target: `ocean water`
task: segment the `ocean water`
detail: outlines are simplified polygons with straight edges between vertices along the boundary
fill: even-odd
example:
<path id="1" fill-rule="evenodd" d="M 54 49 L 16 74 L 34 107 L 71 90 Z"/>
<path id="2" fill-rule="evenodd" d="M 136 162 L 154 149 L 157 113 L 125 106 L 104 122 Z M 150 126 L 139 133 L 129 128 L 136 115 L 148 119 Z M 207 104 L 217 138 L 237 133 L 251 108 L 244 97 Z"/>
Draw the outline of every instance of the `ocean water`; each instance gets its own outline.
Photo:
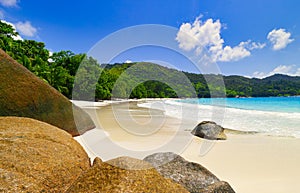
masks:
<path id="1" fill-rule="evenodd" d="M 254 131 L 265 135 L 293 137 L 300 138 L 300 97 L 264 97 L 260 98 L 231 98 L 219 99 L 221 98 L 213 99 L 188 99 L 172 100 L 152 101 L 138 105 L 138 106 L 163 110 L 166 115 L 178 118 L 184 121 L 196 124 L 202 121 L 211 120 L 209 121 L 214 121 L 226 128 L 243 131 Z"/>
<path id="2" fill-rule="evenodd" d="M 221 106 L 225 106 L 229 108 L 234 108 L 250 110 L 268 111 L 275 112 L 299 113 L 300 113 L 300 97 L 296 96 L 294 97 L 268 97 L 246 98 L 210 98 L 192 99 L 188 99 L 178 100 L 178 102 L 188 103 L 193 104 L 208 105 Z"/>

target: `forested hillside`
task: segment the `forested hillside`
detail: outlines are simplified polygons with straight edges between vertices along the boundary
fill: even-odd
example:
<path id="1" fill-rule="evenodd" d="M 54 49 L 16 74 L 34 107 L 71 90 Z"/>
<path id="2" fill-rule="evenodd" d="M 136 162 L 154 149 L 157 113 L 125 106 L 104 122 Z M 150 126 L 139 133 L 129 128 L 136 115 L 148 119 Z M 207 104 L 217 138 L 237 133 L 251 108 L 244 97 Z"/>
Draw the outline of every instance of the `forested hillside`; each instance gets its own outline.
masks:
<path id="1" fill-rule="evenodd" d="M 71 51 L 63 51 L 51 53 L 46 49 L 44 43 L 31 40 L 16 40 L 17 33 L 9 24 L 0 21 L 0 47 L 13 58 L 28 69 L 67 97 L 77 99 L 95 100 L 117 98 L 151 98 L 182 97 L 211 97 L 212 92 L 214 97 L 234 97 L 238 96 L 245 97 L 284 96 L 300 95 L 300 77 L 292 77 L 285 75 L 275 75 L 263 79 L 249 78 L 240 76 L 204 75 L 184 72 L 160 66 L 156 64 L 140 62 L 136 63 L 110 64 L 100 64 L 94 59 L 83 54 L 76 54 Z M 224 81 L 226 90 L 220 83 Z M 76 92 L 72 92 L 75 88 Z"/>
<path id="2" fill-rule="evenodd" d="M 291 96 L 300 95 L 300 77 L 293 77 L 285 75 L 278 74 L 262 79 L 253 78 L 249 78 L 241 76 L 233 76 L 211 75 L 202 75 L 186 73 L 187 75 L 195 85 L 196 90 L 199 97 L 209 97 L 209 91 L 206 85 L 206 80 L 210 80 L 223 78 L 226 90 L 226 97 L 258 97 L 279 96 Z M 196 86 L 200 84 L 204 86 Z"/>

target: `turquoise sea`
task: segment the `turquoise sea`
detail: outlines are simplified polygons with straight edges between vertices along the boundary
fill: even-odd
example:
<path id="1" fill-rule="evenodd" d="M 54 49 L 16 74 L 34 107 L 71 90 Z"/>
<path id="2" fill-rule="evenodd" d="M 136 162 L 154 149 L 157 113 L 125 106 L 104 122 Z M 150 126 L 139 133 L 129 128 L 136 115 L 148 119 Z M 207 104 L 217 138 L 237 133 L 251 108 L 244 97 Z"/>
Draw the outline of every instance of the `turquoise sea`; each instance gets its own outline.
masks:
<path id="1" fill-rule="evenodd" d="M 300 99 L 299 95 L 294 97 L 268 97 L 246 98 L 208 98 L 192 99 L 188 99 L 178 100 L 178 102 L 203 105 L 224 106 L 228 108 L 233 108 L 249 110 L 257 110 L 264 111 L 279 112 L 296 113 L 300 113 Z"/>
<path id="2" fill-rule="evenodd" d="M 261 98 L 221 98 L 195 99 L 163 100 L 159 102 L 156 101 L 143 104 L 141 106 L 149 108 L 159 109 L 165 112 L 166 115 L 181 119 L 183 123 L 191 123 L 196 124 L 202 121 L 214 121 L 226 128 L 243 131 L 254 131 L 265 135 L 293 137 L 300 138 L 300 97 L 263 97 Z"/>

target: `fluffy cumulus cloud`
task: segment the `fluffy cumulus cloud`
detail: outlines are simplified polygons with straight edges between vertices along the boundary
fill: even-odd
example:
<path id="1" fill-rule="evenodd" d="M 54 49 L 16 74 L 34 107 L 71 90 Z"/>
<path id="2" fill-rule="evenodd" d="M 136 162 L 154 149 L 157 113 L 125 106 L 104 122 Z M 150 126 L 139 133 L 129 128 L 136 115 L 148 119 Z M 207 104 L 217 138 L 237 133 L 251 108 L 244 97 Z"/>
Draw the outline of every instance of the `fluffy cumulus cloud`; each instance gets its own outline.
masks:
<path id="1" fill-rule="evenodd" d="M 0 4 L 6 7 L 12 7 L 17 6 L 18 1 L 16 0 L 0 0 Z"/>
<path id="2" fill-rule="evenodd" d="M 34 27 L 33 27 L 29 21 L 24 21 L 26 22 L 19 22 L 15 24 L 15 26 L 18 32 L 22 35 L 30 37 L 34 37 L 36 35 L 37 31 L 38 30 Z"/>
<path id="3" fill-rule="evenodd" d="M 198 17 L 194 22 L 193 24 L 187 23 L 182 24 L 177 35 L 176 39 L 179 43 L 180 48 L 181 48 L 188 51 L 193 49 L 199 46 L 199 43 L 203 44 L 203 46 L 208 45 L 215 46 L 215 47 L 223 44 L 224 40 L 220 37 L 221 24 L 219 20 L 215 21 L 211 20 L 213 19 L 208 19 L 207 21 L 203 22 Z"/>
<path id="4" fill-rule="evenodd" d="M 295 40 L 293 39 L 291 39 L 291 33 L 286 31 L 286 30 L 281 28 L 279 29 L 275 29 L 268 33 L 267 39 L 271 42 L 273 51 L 274 50 L 279 50 L 284 48 L 289 44 Z"/>
<path id="5" fill-rule="evenodd" d="M 230 61 L 234 61 L 239 60 L 243 58 L 251 55 L 250 51 L 244 47 L 244 42 L 241 42 L 239 45 L 234 47 L 226 46 L 215 51 L 214 49 L 212 53 L 213 53 L 212 58 L 213 56 L 214 61 L 223 61 L 225 62 Z M 211 52 L 211 49 L 210 50 Z"/>
<path id="6" fill-rule="evenodd" d="M 274 75 L 275 74 L 283 74 L 291 76 L 300 76 L 300 67 L 298 67 L 295 65 L 280 65 L 275 68 L 270 72 L 269 73 L 259 72 L 258 71 L 253 73 L 253 77 L 259 78 L 263 78 Z"/>
<path id="7" fill-rule="evenodd" d="M 201 21 L 199 16 L 193 23 L 185 23 L 181 25 L 176 37 L 180 48 L 187 51 L 195 50 L 197 54 L 200 54 L 205 47 L 210 54 L 213 61 L 220 61 L 225 62 L 232 61 L 236 61 L 251 55 L 251 50 L 258 49 L 262 49 L 266 45 L 259 43 L 253 42 L 249 40 L 248 41 L 239 43 L 238 45 L 233 47 L 229 46 L 224 46 L 224 41 L 221 36 L 221 31 L 222 25 L 219 20 L 214 21 L 213 19 L 209 19 L 205 21 Z"/>

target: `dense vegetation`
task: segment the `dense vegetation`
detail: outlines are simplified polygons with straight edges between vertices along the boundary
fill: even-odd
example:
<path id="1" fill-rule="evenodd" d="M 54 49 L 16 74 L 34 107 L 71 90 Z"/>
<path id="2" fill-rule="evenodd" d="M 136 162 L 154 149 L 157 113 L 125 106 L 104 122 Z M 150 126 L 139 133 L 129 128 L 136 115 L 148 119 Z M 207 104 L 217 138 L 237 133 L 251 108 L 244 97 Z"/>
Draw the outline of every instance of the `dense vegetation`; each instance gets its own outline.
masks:
<path id="1" fill-rule="evenodd" d="M 190 80 L 196 85 L 200 84 L 205 85 L 206 80 L 210 80 L 207 82 L 211 82 L 211 80 L 223 78 L 226 90 L 226 97 L 259 97 L 280 96 L 291 96 L 300 95 L 300 77 L 294 77 L 286 75 L 278 74 L 273 75 L 269 77 L 262 79 L 252 78 L 248 78 L 241 76 L 233 76 L 211 75 L 202 75 L 196 74 L 186 73 Z M 209 91 L 206 87 L 200 86 L 199 90 L 196 90 L 199 97 L 209 97 Z M 197 86 L 194 87 L 197 89 Z"/>
<path id="2" fill-rule="evenodd" d="M 145 63 L 103 64 L 100 65 L 96 60 L 83 54 L 75 54 L 70 51 L 63 51 L 51 53 L 46 49 L 44 43 L 31 40 L 16 40 L 17 32 L 9 25 L 1 21 L 0 24 L 0 48 L 39 77 L 69 98 L 91 100 L 118 98 L 149 98 L 182 97 L 234 97 L 238 96 L 245 97 L 282 96 L 300 95 L 300 77 L 292 77 L 284 75 L 275 75 L 264 79 L 248 78 L 240 76 L 205 75 L 183 72 L 150 63 Z"/>

